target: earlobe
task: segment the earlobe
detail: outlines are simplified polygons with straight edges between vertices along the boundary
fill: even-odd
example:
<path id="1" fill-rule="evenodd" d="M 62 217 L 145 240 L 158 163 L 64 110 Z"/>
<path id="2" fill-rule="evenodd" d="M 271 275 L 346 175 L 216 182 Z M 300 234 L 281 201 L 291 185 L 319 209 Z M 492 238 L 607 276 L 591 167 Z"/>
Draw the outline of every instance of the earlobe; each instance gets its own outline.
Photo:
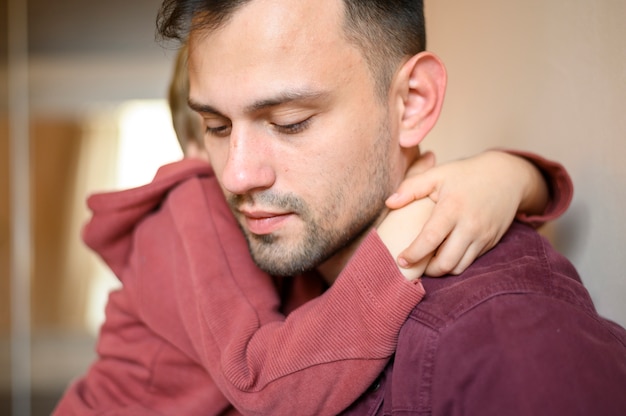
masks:
<path id="1" fill-rule="evenodd" d="M 435 124 L 440 114 L 444 98 L 447 80 L 446 70 L 440 59 L 430 52 L 423 52 L 414 56 L 405 63 L 398 74 L 397 80 L 400 84 L 401 112 L 399 144 L 403 147 L 413 147 L 418 145 Z"/>

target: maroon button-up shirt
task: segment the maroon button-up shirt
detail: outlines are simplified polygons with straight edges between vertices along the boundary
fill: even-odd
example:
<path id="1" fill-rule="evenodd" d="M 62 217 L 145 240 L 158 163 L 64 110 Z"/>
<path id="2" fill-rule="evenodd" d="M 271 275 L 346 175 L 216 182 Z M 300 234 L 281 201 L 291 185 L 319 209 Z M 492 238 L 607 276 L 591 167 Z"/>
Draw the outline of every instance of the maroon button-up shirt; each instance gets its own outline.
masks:
<path id="1" fill-rule="evenodd" d="M 427 296 L 414 310 L 401 331 L 395 357 L 378 380 L 346 413 L 361 415 L 569 415 L 626 415 L 626 331 L 614 323 L 600 317 L 572 265 L 531 228 L 515 223 L 502 241 L 491 251 L 479 259 L 462 275 L 443 278 L 423 278 Z"/>

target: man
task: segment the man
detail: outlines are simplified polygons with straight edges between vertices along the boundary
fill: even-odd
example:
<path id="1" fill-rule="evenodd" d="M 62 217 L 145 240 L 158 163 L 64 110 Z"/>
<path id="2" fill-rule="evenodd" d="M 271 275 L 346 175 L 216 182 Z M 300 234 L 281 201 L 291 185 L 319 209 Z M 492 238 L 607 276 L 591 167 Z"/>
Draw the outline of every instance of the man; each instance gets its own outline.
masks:
<path id="1" fill-rule="evenodd" d="M 189 27 L 190 104 L 203 118 L 208 134 L 206 141 L 210 159 L 224 194 L 245 235 L 256 263 L 273 275 L 293 275 L 315 268 L 331 286 L 367 233 L 384 215 L 384 200 L 398 186 L 410 164 L 419 156 L 418 145 L 435 124 L 442 106 L 446 80 L 445 69 L 437 57 L 425 50 L 422 3 L 405 1 L 257 0 L 202 3 L 165 1 L 161 23 L 161 34 L 185 37 L 177 29 Z M 429 296 L 416 307 L 401 331 L 395 358 L 381 375 L 379 386 L 365 393 L 347 412 L 358 414 L 625 414 L 626 336 L 623 329 L 598 317 L 572 266 L 531 230 L 516 223 L 498 246 L 459 276 L 441 280 L 422 279 Z"/>
<path id="2" fill-rule="evenodd" d="M 84 240 L 101 255 L 123 283 L 123 287 L 111 294 L 107 308 L 107 318 L 98 338 L 98 358 L 85 377 L 72 384 L 54 414 L 99 414 L 103 412 L 143 414 L 218 414 L 235 412 L 233 406 L 246 414 L 334 414 L 346 408 L 373 382 L 394 352 L 399 328 L 424 293 L 420 283 L 408 284 L 393 263 L 382 269 L 389 252 L 397 254 L 421 228 L 428 199 L 390 213 L 365 242 L 365 246 L 377 245 L 377 236 L 386 246 L 377 257 L 364 250 L 356 254 L 331 288 L 320 295 L 319 276 L 310 274 L 272 282 L 251 263 L 249 254 L 209 166 L 192 159 L 209 157 L 202 147 L 197 149 L 199 116 L 187 109 L 187 75 L 183 48 L 179 56 L 171 91 L 174 127 L 188 159 L 163 167 L 151 183 L 135 189 L 92 196 L 88 203 L 94 214 L 85 231 Z M 543 171 L 545 178 L 529 163 L 510 155 L 506 164 L 491 166 L 505 155 L 489 152 L 479 156 L 429 169 L 427 173 L 410 178 L 403 188 L 409 190 L 408 199 L 419 198 L 420 188 L 435 186 L 434 194 L 453 194 L 446 197 L 437 196 L 440 222 L 435 221 L 435 229 L 444 236 L 450 233 L 445 249 L 427 266 L 437 274 L 437 263 L 450 263 L 449 270 L 465 268 L 481 250 L 491 248 L 516 213 L 545 211 L 543 216 L 524 219 L 544 221 L 562 214 L 571 197 L 571 184 L 560 166 L 526 154 Z M 488 188 L 477 188 L 472 180 L 488 178 L 497 173 L 498 179 Z M 421 275 L 425 261 L 402 271 L 409 279 Z M 416 248 L 429 253 L 441 242 L 442 236 Z M 549 206 L 541 195 L 546 194 L 544 179 L 548 180 L 553 194 Z M 411 170 L 431 164 L 424 155 Z M 318 296 L 285 317 L 281 312 L 287 312 L 314 296 Z M 398 207 L 406 203 L 401 193 L 392 202 Z M 462 231 L 467 220 L 479 226 Z M 521 190 L 528 196 L 516 199 Z"/>

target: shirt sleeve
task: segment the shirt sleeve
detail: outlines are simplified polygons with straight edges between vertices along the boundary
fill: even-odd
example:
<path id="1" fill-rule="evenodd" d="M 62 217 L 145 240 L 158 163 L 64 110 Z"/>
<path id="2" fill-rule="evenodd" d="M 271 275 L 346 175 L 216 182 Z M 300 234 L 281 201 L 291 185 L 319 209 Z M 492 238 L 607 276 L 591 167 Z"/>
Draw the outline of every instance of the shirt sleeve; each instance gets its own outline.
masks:
<path id="1" fill-rule="evenodd" d="M 520 213 L 515 217 L 519 221 L 536 228 L 549 221 L 557 219 L 566 211 L 570 204 L 573 197 L 574 190 L 572 181 L 566 169 L 560 164 L 533 153 L 522 151 L 506 149 L 507 153 L 521 157 L 532 163 L 542 174 L 548 186 L 550 197 L 549 201 L 543 213 L 539 215 L 527 215 L 524 213 Z"/>

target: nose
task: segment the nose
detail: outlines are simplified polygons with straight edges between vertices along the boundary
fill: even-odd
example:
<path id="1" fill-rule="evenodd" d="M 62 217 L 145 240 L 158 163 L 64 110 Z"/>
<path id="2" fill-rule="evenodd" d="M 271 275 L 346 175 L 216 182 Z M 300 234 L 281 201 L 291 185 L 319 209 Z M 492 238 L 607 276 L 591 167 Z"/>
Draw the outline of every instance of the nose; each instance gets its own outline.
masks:
<path id="1" fill-rule="evenodd" d="M 271 152 L 268 142 L 261 137 L 241 130 L 237 132 L 233 129 L 231 133 L 227 159 L 222 176 L 222 183 L 225 189 L 234 194 L 244 194 L 256 190 L 266 189 L 272 186 L 276 179 L 274 170 L 271 164 Z"/>

